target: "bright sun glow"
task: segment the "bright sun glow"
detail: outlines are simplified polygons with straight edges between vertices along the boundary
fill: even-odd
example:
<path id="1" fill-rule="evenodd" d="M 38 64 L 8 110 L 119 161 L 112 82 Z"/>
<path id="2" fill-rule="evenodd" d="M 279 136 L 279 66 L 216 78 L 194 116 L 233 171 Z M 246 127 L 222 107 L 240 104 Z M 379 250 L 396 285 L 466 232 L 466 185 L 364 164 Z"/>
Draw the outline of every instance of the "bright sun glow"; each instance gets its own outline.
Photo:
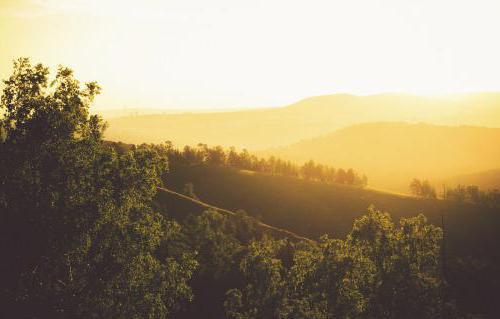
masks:
<path id="1" fill-rule="evenodd" d="M 97 101 L 98 107 L 222 107 L 282 105 L 307 96 L 344 92 L 359 94 L 386 92 L 407 92 L 433 94 L 452 92 L 500 90 L 500 43 L 498 39 L 500 2 L 495 0 L 458 1 L 454 0 L 362 0 L 342 1 L 334 0 L 316 1 L 271 0 L 263 1 L 218 0 L 209 2 L 202 0 L 137 1 L 111 0 L 0 0 L 0 77 L 5 78 L 11 71 L 11 61 L 18 56 L 29 56 L 35 61 L 55 66 L 61 63 L 73 68 L 79 78 L 98 81 L 104 88 L 103 94 Z"/>

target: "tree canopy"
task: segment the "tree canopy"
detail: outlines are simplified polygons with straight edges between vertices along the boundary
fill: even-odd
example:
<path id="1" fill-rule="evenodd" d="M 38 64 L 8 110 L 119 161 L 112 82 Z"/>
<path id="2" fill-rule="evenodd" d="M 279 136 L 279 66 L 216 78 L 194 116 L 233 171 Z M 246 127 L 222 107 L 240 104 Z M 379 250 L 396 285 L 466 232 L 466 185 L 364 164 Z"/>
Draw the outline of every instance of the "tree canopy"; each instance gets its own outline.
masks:
<path id="1" fill-rule="evenodd" d="M 179 232 L 179 225 L 151 209 L 151 202 L 167 166 L 166 159 L 152 149 L 139 149 L 120 155 L 102 143 L 104 124 L 98 116 L 89 116 L 89 107 L 100 88 L 95 82 L 80 85 L 69 68 L 60 67 L 53 80 L 49 80 L 49 70 L 41 64 L 33 65 L 25 58 L 15 61 L 13 74 L 5 82 L 0 108 L 4 114 L 1 123 L 4 134 L 0 147 L 0 177 L 1 241 L 4 254 L 1 269 L 3 312 L 26 318 L 44 317 L 141 318 L 165 318 L 181 299 L 190 299 L 191 292 L 187 283 L 197 263 L 188 252 L 159 251 L 160 246 L 175 245 Z"/>

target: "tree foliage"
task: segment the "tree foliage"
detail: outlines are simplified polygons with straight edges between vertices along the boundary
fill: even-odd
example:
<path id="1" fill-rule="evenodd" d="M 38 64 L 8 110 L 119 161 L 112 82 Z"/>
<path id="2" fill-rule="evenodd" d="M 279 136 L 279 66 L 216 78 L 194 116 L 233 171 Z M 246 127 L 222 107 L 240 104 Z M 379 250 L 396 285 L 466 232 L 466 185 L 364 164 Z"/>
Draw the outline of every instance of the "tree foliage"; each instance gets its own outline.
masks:
<path id="1" fill-rule="evenodd" d="M 49 70 L 40 64 L 32 65 L 28 59 L 20 59 L 14 63 L 14 73 L 5 82 L 0 108 L 4 114 L 1 124 L 4 136 L 0 148 L 0 179 L 1 239 L 4 255 L 1 272 L 3 286 L 2 299 L 6 306 L 1 311 L 23 317 L 161 318 L 165 318 L 181 299 L 190 298 L 190 289 L 187 283 L 196 264 L 193 258 L 186 252 L 175 254 L 161 253 L 157 250 L 166 242 L 173 246 L 180 232 L 179 225 L 152 210 L 150 204 L 167 166 L 166 158 L 153 150 L 140 148 L 122 155 L 102 144 L 104 125 L 98 116 L 89 116 L 89 107 L 100 88 L 95 82 L 82 85 L 74 78 L 71 69 L 60 67 L 53 81 L 49 81 Z"/>
<path id="2" fill-rule="evenodd" d="M 345 240 L 323 238 L 317 246 L 301 245 L 295 247 L 286 241 L 263 241 L 251 244 L 241 262 L 240 269 L 245 278 L 245 285 L 241 288 L 228 291 L 225 305 L 228 318 L 390 318 L 438 318 L 442 313 L 441 291 L 443 284 L 440 274 L 440 246 L 442 233 L 439 228 L 428 224 L 423 214 L 413 218 L 402 219 L 396 228 L 389 215 L 370 208 L 368 214 L 356 220 L 351 232 Z"/>
<path id="3" fill-rule="evenodd" d="M 233 147 L 228 150 L 224 150 L 221 146 L 210 147 L 205 144 L 200 143 L 197 147 L 186 146 L 181 150 L 174 148 L 170 142 L 166 142 L 171 165 L 175 167 L 185 165 L 206 165 L 225 166 L 242 170 L 249 170 L 269 174 L 294 177 L 326 183 L 335 183 L 362 186 L 366 186 L 368 182 L 366 175 L 361 176 L 351 168 L 346 170 L 341 168 L 337 169 L 330 166 L 317 163 L 312 160 L 300 165 L 272 156 L 268 158 L 260 158 L 251 154 L 245 149 L 239 152 Z"/>

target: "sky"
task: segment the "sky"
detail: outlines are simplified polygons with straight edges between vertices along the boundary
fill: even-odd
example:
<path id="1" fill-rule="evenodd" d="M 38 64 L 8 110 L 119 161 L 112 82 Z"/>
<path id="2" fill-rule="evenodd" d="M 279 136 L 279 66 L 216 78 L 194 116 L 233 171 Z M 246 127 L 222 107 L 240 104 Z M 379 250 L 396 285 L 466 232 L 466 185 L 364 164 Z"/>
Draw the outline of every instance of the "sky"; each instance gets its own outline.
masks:
<path id="1" fill-rule="evenodd" d="M 82 81 L 98 81 L 103 88 L 103 93 L 96 101 L 97 108 L 147 107 L 152 108 L 208 108 L 253 107 L 284 105 L 309 96 L 338 93 L 371 94 L 386 92 L 404 92 L 422 94 L 481 91 L 500 91 L 500 44 L 498 40 L 500 4 L 498 0 L 258 0 L 36 0 L 0 0 L 0 78 L 5 79 L 12 72 L 12 59 L 25 56 L 54 68 L 59 64 L 71 67 Z"/>

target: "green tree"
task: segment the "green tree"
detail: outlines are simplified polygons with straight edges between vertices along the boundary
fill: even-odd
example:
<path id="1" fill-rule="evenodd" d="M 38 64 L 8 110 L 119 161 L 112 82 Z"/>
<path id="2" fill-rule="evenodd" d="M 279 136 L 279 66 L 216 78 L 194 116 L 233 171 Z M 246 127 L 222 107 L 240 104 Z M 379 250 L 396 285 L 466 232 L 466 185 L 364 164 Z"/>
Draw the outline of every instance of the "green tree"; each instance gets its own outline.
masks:
<path id="1" fill-rule="evenodd" d="M 98 116 L 89 116 L 88 108 L 100 90 L 96 83 L 79 84 L 69 68 L 60 67 L 53 81 L 49 81 L 49 70 L 41 64 L 32 65 L 28 59 L 19 59 L 14 64 L 14 72 L 6 81 L 1 100 L 0 109 L 4 116 L 1 122 L 4 134 L 0 147 L 0 241 L 4 252 L 1 272 L 3 313 L 24 318 L 146 318 L 166 318 L 182 299 L 189 299 L 191 294 L 187 283 L 196 264 L 191 255 L 179 249 L 174 254 L 159 248 L 176 245 L 180 231 L 179 226 L 151 209 L 151 202 L 167 166 L 166 157 L 151 148 L 143 147 L 121 155 L 102 142 L 104 125 Z"/>
<path id="2" fill-rule="evenodd" d="M 371 277 L 366 295 L 368 299 L 366 314 L 367 318 L 435 318 L 439 316 L 441 303 L 440 294 L 443 283 L 440 276 L 440 252 L 442 237 L 441 229 L 427 223 L 423 215 L 401 220 L 399 227 L 395 227 L 389 215 L 385 213 L 370 208 L 368 214 L 355 221 L 352 231 L 347 238 L 351 245 L 361 250 L 371 263 L 365 270 Z"/>
<path id="3" fill-rule="evenodd" d="M 309 247 L 297 250 L 294 256 L 294 264 L 291 268 L 289 277 L 287 281 L 290 285 L 287 300 L 289 318 L 359 318 L 363 313 L 366 300 L 362 293 L 363 287 L 367 281 L 365 277 L 363 257 L 343 240 L 329 238 L 324 236 L 317 247 Z"/>
<path id="4" fill-rule="evenodd" d="M 244 245 L 236 239 L 235 234 L 236 229 L 232 219 L 214 210 L 204 212 L 200 215 L 192 215 L 188 217 L 184 230 L 185 243 L 191 250 L 197 252 L 196 258 L 199 264 L 190 282 L 192 289 L 196 292 L 193 302 L 188 305 L 175 318 L 197 318 L 202 317 L 213 318 L 222 316 L 223 310 L 223 304 L 226 291 L 232 287 L 241 280 L 238 270 L 241 253 Z"/>
<path id="5" fill-rule="evenodd" d="M 280 313 L 286 291 L 286 270 L 282 262 L 278 256 L 279 250 L 284 248 L 284 241 L 264 240 L 266 241 L 253 242 L 249 245 L 248 250 L 240 265 L 241 271 L 245 279 L 245 286 L 240 289 L 232 289 L 227 292 L 227 297 L 225 304 L 226 316 L 231 319 L 283 318 Z"/>
<path id="6" fill-rule="evenodd" d="M 360 318 L 438 318 L 442 313 L 443 305 L 441 293 L 443 283 L 440 277 L 440 249 L 442 234 L 441 229 L 428 224 L 422 215 L 412 218 L 402 219 L 399 225 L 395 226 L 389 215 L 370 208 L 367 214 L 356 220 L 352 230 L 345 240 L 322 238 L 318 244 L 298 243 L 291 245 L 289 241 L 264 241 L 252 243 L 242 260 L 240 269 L 245 279 L 244 286 L 228 291 L 225 306 L 226 313 L 229 318 L 285 318 L 289 319 Z"/>

